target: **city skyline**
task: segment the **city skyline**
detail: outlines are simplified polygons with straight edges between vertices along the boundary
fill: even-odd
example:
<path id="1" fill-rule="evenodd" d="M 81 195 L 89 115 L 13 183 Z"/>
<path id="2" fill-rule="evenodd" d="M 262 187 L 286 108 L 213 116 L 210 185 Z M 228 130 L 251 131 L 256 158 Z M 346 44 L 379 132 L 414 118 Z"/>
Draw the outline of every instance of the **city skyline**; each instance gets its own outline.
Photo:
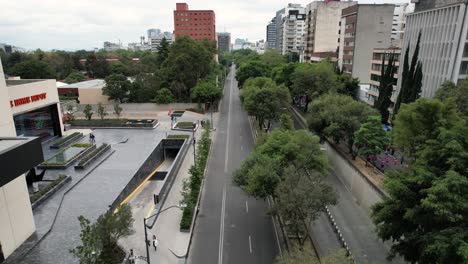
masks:
<path id="1" fill-rule="evenodd" d="M 125 0 L 112 4 L 108 1 L 82 1 L 78 2 L 49 0 L 39 2 L 28 0 L 21 0 L 20 4 L 11 2 L 2 2 L 2 16 L 0 20 L 0 43 L 6 43 L 32 50 L 39 48 L 45 50 L 57 49 L 62 50 L 71 50 L 101 48 L 104 41 L 128 43 L 139 41 L 140 36 L 146 35 L 146 30 L 152 28 L 158 28 L 164 31 L 172 32 L 174 28 L 172 15 L 175 8 L 175 3 L 184 1 L 168 1 L 163 3 L 143 0 L 136 2 Z M 192 10 L 202 9 L 213 10 L 216 14 L 217 32 L 228 32 L 232 33 L 232 39 L 241 38 L 255 41 L 266 38 L 265 26 L 271 19 L 277 10 L 283 8 L 288 2 L 276 0 L 271 1 L 261 0 L 253 2 L 245 0 L 227 3 L 217 0 L 209 0 L 202 3 L 186 1 Z M 363 0 L 358 3 L 394 3 L 409 2 L 409 0 Z M 290 1 L 304 6 L 312 1 L 302 0 L 300 1 Z"/>

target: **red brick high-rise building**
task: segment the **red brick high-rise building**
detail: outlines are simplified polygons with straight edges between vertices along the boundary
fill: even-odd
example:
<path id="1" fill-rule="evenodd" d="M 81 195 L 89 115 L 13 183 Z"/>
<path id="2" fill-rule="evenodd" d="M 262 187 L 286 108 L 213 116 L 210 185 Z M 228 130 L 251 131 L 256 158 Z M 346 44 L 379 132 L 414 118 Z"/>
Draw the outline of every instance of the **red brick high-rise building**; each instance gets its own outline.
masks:
<path id="1" fill-rule="evenodd" d="M 189 10 L 188 4 L 184 3 L 176 3 L 176 10 L 174 10 L 174 37 L 183 36 L 190 36 L 192 39 L 197 40 L 207 39 L 212 40 L 216 40 L 215 14 L 213 10 Z"/>

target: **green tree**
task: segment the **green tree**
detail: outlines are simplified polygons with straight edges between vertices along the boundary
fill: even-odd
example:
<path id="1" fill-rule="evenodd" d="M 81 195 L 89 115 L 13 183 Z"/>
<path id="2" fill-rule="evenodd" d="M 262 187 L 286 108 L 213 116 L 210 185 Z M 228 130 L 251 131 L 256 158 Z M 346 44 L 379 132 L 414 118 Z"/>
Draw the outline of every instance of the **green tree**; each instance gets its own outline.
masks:
<path id="1" fill-rule="evenodd" d="M 265 127 L 265 120 L 269 123 L 278 119 L 280 111 L 280 99 L 276 96 L 278 95 L 273 88 L 265 88 L 263 89 L 256 89 L 251 92 L 244 100 L 244 108 L 248 113 L 250 115 L 255 116 L 258 121 L 259 127 L 261 128 Z"/>
<path id="2" fill-rule="evenodd" d="M 272 73 L 272 78 L 278 85 L 283 84 L 290 90 L 293 84 L 292 81 L 292 76 L 296 68 L 299 64 L 295 63 L 285 63 L 273 68 Z"/>
<path id="3" fill-rule="evenodd" d="M 313 102 L 310 108 L 310 113 L 307 117 L 308 124 L 310 129 L 322 137 L 330 137 L 337 143 L 345 139 L 350 153 L 353 153 L 352 149 L 354 142 L 354 134 L 361 126 L 361 124 L 365 122 L 369 116 L 376 114 L 376 111 L 367 104 L 353 100 L 350 96 L 348 96 L 337 94 L 325 94 Z"/>
<path id="4" fill-rule="evenodd" d="M 121 263 L 123 255 L 119 254 L 120 250 L 117 243 L 120 238 L 126 237 L 134 233 L 132 227 L 134 221 L 130 205 L 126 204 L 119 208 L 115 214 L 113 211 L 109 210 L 98 218 L 94 224 L 82 216 L 79 217 L 80 223 L 82 228 L 80 237 L 82 238 L 82 244 L 71 250 L 72 254 L 80 259 L 80 263 Z"/>
<path id="5" fill-rule="evenodd" d="M 194 88 L 192 92 L 192 98 L 196 101 L 200 103 L 204 103 L 208 102 L 212 105 L 215 101 L 220 99 L 222 95 L 222 90 L 216 87 L 213 83 L 209 82 L 200 82 Z"/>
<path id="6" fill-rule="evenodd" d="M 208 76 L 211 72 L 215 64 L 214 59 L 214 54 L 202 43 L 193 40 L 187 36 L 177 37 L 174 43 L 170 45 L 168 57 L 165 61 L 162 66 L 164 74 L 167 78 L 167 82 L 171 84 L 171 90 L 177 99 L 186 100 L 190 100 L 190 90 L 201 80 Z"/>
<path id="7" fill-rule="evenodd" d="M 290 115 L 284 113 L 280 115 L 280 128 L 286 130 L 292 130 L 294 129 L 294 125 L 293 121 L 290 116 Z"/>
<path id="8" fill-rule="evenodd" d="M 360 88 L 359 84 L 359 80 L 358 78 L 354 78 L 350 76 L 341 74 L 342 75 L 337 75 L 337 80 L 339 84 L 337 91 L 338 93 L 350 96 L 355 100 L 359 100 L 359 92 Z"/>
<path id="9" fill-rule="evenodd" d="M 85 66 L 88 76 L 92 78 L 105 78 L 109 75 L 110 75 L 111 71 L 109 63 L 106 61 L 105 57 L 99 56 L 99 57 L 94 53 L 89 53 L 86 59 Z"/>
<path id="10" fill-rule="evenodd" d="M 347 256 L 345 249 L 341 249 L 331 253 L 328 255 L 320 258 L 320 262 L 310 248 L 301 248 L 297 246 L 292 248 L 289 252 L 287 252 L 282 256 L 278 256 L 275 260 L 275 264 L 301 264 L 305 263 L 312 264 L 349 264 L 356 263 L 352 259 Z"/>
<path id="11" fill-rule="evenodd" d="M 410 44 L 407 48 L 405 53 L 402 76 L 401 88 L 396 101 L 394 108 L 394 114 L 398 113 L 401 106 L 401 104 L 410 103 L 416 101 L 420 96 L 422 85 L 422 63 L 418 59 L 419 51 L 420 47 L 421 31 L 418 36 L 417 43 L 412 57 L 411 66 L 409 63 L 409 50 Z"/>
<path id="12" fill-rule="evenodd" d="M 379 95 L 378 99 L 374 103 L 374 107 L 379 110 L 381 115 L 381 119 L 382 123 L 388 123 L 389 116 L 390 114 L 388 109 L 392 104 L 391 97 L 393 93 L 393 86 L 396 85 L 394 75 L 396 73 L 395 60 L 396 55 L 394 53 L 390 54 L 383 54 L 382 58 L 381 75 L 379 90 Z M 384 61 L 388 60 L 387 65 Z"/>
<path id="13" fill-rule="evenodd" d="M 265 54 L 260 55 L 260 60 L 264 63 L 270 68 L 268 69 L 272 69 L 279 66 L 283 64 L 286 64 L 287 62 L 286 58 L 278 53 L 276 50 L 268 50 L 263 53 Z"/>
<path id="14" fill-rule="evenodd" d="M 109 63 L 110 73 L 112 74 L 116 74 L 129 75 L 129 70 L 127 66 L 123 63 L 119 61 L 117 61 Z"/>
<path id="15" fill-rule="evenodd" d="M 115 102 L 113 106 L 114 112 L 114 113 L 117 117 L 117 119 L 119 119 L 122 111 L 123 110 L 119 103 L 117 102 Z"/>
<path id="16" fill-rule="evenodd" d="M 453 82 L 448 81 L 441 85 L 441 88 L 435 93 L 435 98 L 444 101 L 453 100 L 457 106 L 457 110 L 464 116 L 468 116 L 468 80 L 462 80 L 456 86 Z"/>
<path id="17" fill-rule="evenodd" d="M 117 100 L 118 102 L 122 102 L 125 97 L 126 97 L 131 85 L 130 81 L 127 80 L 127 77 L 121 74 L 113 74 L 105 78 L 106 85 L 103 89 L 103 95 L 107 95 L 111 99 Z"/>
<path id="18" fill-rule="evenodd" d="M 84 109 L 83 112 L 87 120 L 91 120 L 92 116 L 95 113 L 92 110 L 92 106 L 88 104 L 87 104 Z"/>
<path id="19" fill-rule="evenodd" d="M 399 113 L 396 117 L 392 135 L 394 144 L 405 152 L 405 154 L 413 159 L 417 158 L 416 152 L 426 144 L 427 140 L 435 139 L 440 132 L 441 126 L 445 129 L 449 129 L 455 125 L 459 120 L 454 103 L 443 103 L 438 100 L 423 98 L 421 98 L 413 103 L 403 105 Z"/>
<path id="20" fill-rule="evenodd" d="M 259 61 L 249 61 L 240 65 L 239 68 L 236 73 L 236 79 L 238 82 L 240 87 L 243 87 L 244 82 L 248 79 L 250 78 L 261 77 L 267 77 L 270 75 L 268 66 L 264 63 Z"/>
<path id="21" fill-rule="evenodd" d="M 108 115 L 108 113 L 107 113 L 105 107 L 101 104 L 103 103 L 99 103 L 98 106 L 97 113 L 101 119 L 102 121 L 106 115 Z"/>
<path id="22" fill-rule="evenodd" d="M 100 240 L 99 235 L 96 229 L 96 225 L 91 223 L 90 221 L 83 216 L 79 216 L 78 219 L 80 223 L 81 231 L 80 237 L 81 239 L 82 245 L 78 246 L 70 251 L 75 257 L 79 258 L 80 264 L 96 264 L 105 263 L 100 259 L 100 255 L 102 250 L 102 243 Z"/>
<path id="23" fill-rule="evenodd" d="M 163 89 L 158 90 L 154 99 L 154 102 L 157 104 L 169 104 L 175 102 L 175 99 L 170 90 L 166 88 L 161 88 Z"/>
<path id="24" fill-rule="evenodd" d="M 130 102 L 139 103 L 144 103 L 151 102 L 152 99 L 155 98 L 157 92 L 161 84 L 161 80 L 159 76 L 154 74 L 140 74 L 135 76 L 134 80 L 129 88 L 129 93 L 128 97 Z"/>
<path id="25" fill-rule="evenodd" d="M 248 194 L 258 198 L 265 198 L 269 196 L 276 196 L 275 191 L 280 182 L 290 175 L 285 169 L 292 165 L 296 168 L 320 174 L 326 175 L 328 171 L 328 164 L 326 156 L 320 149 L 319 138 L 308 131 L 302 130 L 275 130 L 268 136 L 263 144 L 257 146 L 253 152 L 244 161 L 239 169 L 234 174 L 234 183 L 242 187 Z"/>
<path id="26" fill-rule="evenodd" d="M 169 52 L 169 47 L 170 45 L 166 38 L 163 38 L 158 48 L 157 49 L 157 55 L 158 55 L 157 59 L 158 63 L 157 65 L 162 65 L 167 58 L 168 58 Z"/>
<path id="27" fill-rule="evenodd" d="M 317 98 L 321 95 L 328 92 L 337 91 L 339 84 L 337 80 L 337 76 L 332 65 L 328 61 L 323 61 L 316 64 L 300 64 L 296 69 L 292 77 L 292 83 L 293 83 L 291 92 L 294 97 L 302 97 L 306 96 L 309 98 L 313 99 Z M 304 111 L 307 112 L 309 102 L 306 103 Z"/>
<path id="28" fill-rule="evenodd" d="M 55 78 L 55 73 L 52 67 L 45 62 L 35 59 L 30 59 L 18 63 L 13 66 L 10 71 L 11 74 L 19 76 L 24 79 L 50 79 Z"/>
<path id="29" fill-rule="evenodd" d="M 85 79 L 85 78 L 84 74 L 75 71 L 75 72 L 70 73 L 65 79 L 64 82 L 70 84 L 84 81 Z"/>
<path id="30" fill-rule="evenodd" d="M 389 133 L 384 130 L 378 116 L 370 116 L 365 123 L 363 123 L 359 130 L 355 132 L 354 139 L 355 137 L 354 143 L 358 148 L 358 155 L 367 157 L 370 155 L 376 155 L 381 153 L 386 149 L 384 148 L 390 144 L 390 137 Z M 366 165 L 367 167 L 367 160 Z"/>

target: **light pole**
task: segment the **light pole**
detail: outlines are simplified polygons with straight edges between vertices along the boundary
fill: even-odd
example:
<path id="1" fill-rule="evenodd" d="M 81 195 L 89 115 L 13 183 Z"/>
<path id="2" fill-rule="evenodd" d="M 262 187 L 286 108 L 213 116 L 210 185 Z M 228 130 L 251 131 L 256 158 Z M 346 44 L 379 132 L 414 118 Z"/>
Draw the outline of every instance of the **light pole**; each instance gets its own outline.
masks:
<path id="1" fill-rule="evenodd" d="M 210 117 L 211 115 L 210 128 L 212 129 L 214 128 L 213 119 L 213 109 L 212 109 L 214 102 L 212 99 L 210 102 L 208 102 L 210 106 Z"/>
<path id="2" fill-rule="evenodd" d="M 147 231 L 148 226 L 146 225 L 146 221 L 151 218 L 156 216 L 163 212 L 173 208 L 184 208 L 187 206 L 184 204 L 180 204 L 182 205 L 178 205 L 170 206 L 148 217 L 143 219 L 144 225 L 145 243 L 146 248 L 147 262 L 148 264 L 150 263 L 149 246 L 150 241 L 148 240 Z M 151 227 L 148 228 L 152 228 L 152 225 Z"/>
<path id="3" fill-rule="evenodd" d="M 195 132 L 197 124 L 194 121 L 192 124 L 193 143 L 194 155 L 194 166 L 196 166 L 196 143 Z"/>

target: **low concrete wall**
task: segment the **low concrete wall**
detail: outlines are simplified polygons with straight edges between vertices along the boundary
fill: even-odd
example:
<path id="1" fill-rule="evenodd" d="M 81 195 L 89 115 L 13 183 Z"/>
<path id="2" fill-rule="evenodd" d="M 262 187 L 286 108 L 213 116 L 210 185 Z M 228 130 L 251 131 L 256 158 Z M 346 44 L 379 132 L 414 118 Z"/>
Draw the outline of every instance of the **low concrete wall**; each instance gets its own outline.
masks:
<path id="1" fill-rule="evenodd" d="M 385 194 L 379 190 L 371 183 L 367 179 L 367 178 L 344 157 L 338 152 L 327 142 L 325 141 L 324 146 L 326 150 L 329 162 L 338 178 L 342 181 L 351 192 L 356 199 L 358 203 L 370 213 L 371 206 L 378 202 L 381 202 Z"/>
<path id="2" fill-rule="evenodd" d="M 114 201 L 111 206 L 112 210 L 116 209 L 120 204 L 133 190 L 139 186 L 148 175 L 164 161 L 163 141 L 161 141 L 155 148 L 148 158 L 145 161 L 137 171 L 126 186 L 122 190 Z"/>

